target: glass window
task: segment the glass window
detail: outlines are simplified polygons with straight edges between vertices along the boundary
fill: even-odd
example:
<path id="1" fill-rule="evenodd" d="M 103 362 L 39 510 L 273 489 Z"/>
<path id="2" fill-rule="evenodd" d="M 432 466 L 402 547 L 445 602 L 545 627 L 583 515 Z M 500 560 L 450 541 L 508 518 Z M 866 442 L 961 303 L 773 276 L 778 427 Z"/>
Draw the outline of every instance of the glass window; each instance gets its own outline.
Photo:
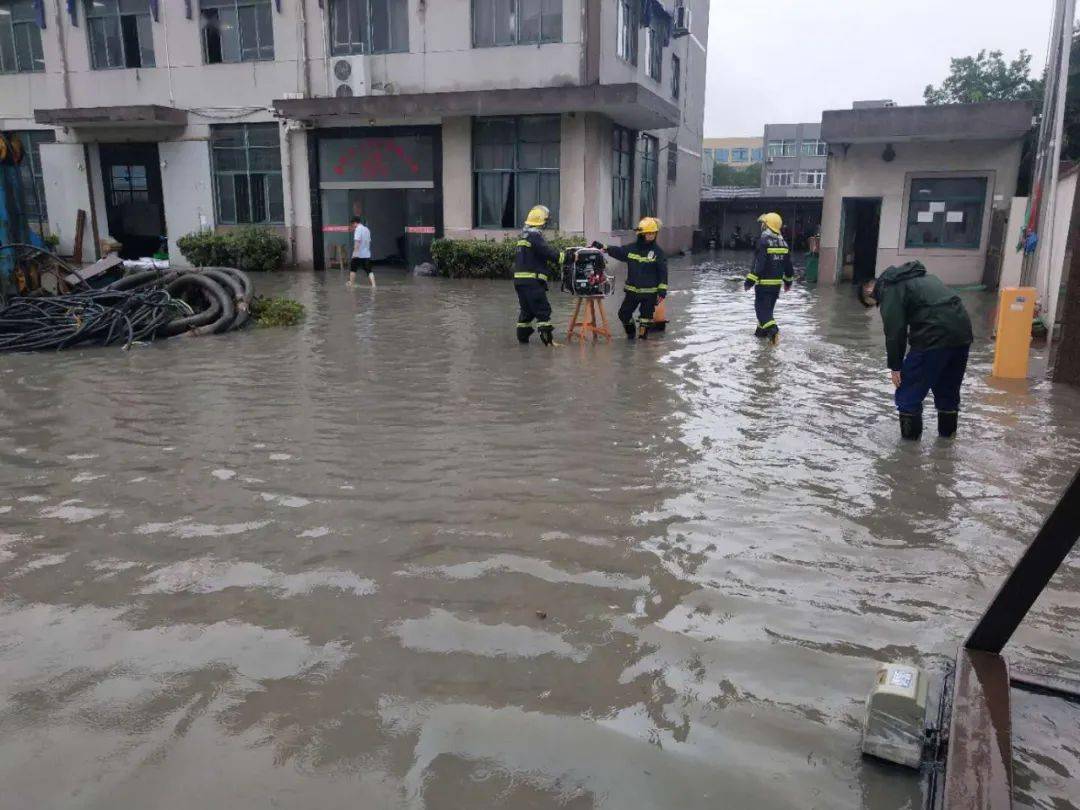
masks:
<path id="1" fill-rule="evenodd" d="M 734 163 L 747 162 L 749 159 L 749 150 L 745 148 L 735 148 L 731 150 L 731 157 L 730 162 Z"/>
<path id="2" fill-rule="evenodd" d="M 149 0 L 84 0 L 92 68 L 96 70 L 118 68 L 149 68 L 155 65 Z"/>
<path id="3" fill-rule="evenodd" d="M 40 30 L 37 23 L 33 0 L 0 0 L 0 73 L 40 72 L 44 70 L 44 61 Z"/>
<path id="4" fill-rule="evenodd" d="M 826 157 L 828 153 L 827 150 L 827 143 L 820 140 L 811 140 L 802 142 L 802 155 L 812 157 Z"/>
<path id="5" fill-rule="evenodd" d="M 270 0 L 199 0 L 204 63 L 209 64 L 270 60 L 274 59 L 273 21 Z"/>
<path id="6" fill-rule="evenodd" d="M 800 171 L 799 178 L 799 185 L 801 186 L 819 189 L 824 188 L 826 173 L 824 170 L 806 170 Z"/>
<path id="7" fill-rule="evenodd" d="M 788 187 L 792 185 L 794 181 L 794 172 L 789 170 L 767 172 L 766 185 L 769 187 Z"/>
<path id="8" fill-rule="evenodd" d="M 641 138 L 642 146 L 641 164 L 640 209 L 642 217 L 657 215 L 658 158 L 659 144 L 657 137 L 644 134 Z"/>
<path id="9" fill-rule="evenodd" d="M 218 222 L 227 224 L 246 223 L 280 223 L 284 221 L 283 196 L 278 125 L 273 123 L 259 124 L 216 125 L 211 127 L 211 142 L 217 215 Z"/>
<path id="10" fill-rule="evenodd" d="M 562 0 L 472 0 L 473 47 L 484 47 L 523 44 L 536 44 L 562 41 Z"/>
<path id="11" fill-rule="evenodd" d="M 673 141 L 667 145 L 667 183 L 672 184 L 677 183 L 678 155 L 678 144 Z"/>
<path id="12" fill-rule="evenodd" d="M 561 122 L 559 115 L 480 118 L 474 119 L 473 138 L 473 160 L 475 207 L 475 224 L 477 228 L 510 229 L 520 227 L 529 209 L 536 204 L 546 205 L 551 210 L 551 225 L 557 226 L 559 205 Z"/>
<path id="13" fill-rule="evenodd" d="M 639 16 L 641 3 L 636 0 L 617 0 L 617 16 L 616 20 L 617 38 L 616 50 L 618 57 L 636 66 L 638 62 L 639 34 Z"/>
<path id="14" fill-rule="evenodd" d="M 617 231 L 632 228 L 633 202 L 632 198 L 633 188 L 633 172 L 635 135 L 632 131 L 616 125 L 613 129 L 612 178 L 612 229 Z"/>
<path id="15" fill-rule="evenodd" d="M 914 178 L 911 182 L 906 239 L 906 248 L 976 249 L 980 247 L 987 186 L 986 177 L 962 178 Z"/>
<path id="16" fill-rule="evenodd" d="M 714 154 L 717 162 L 724 163 L 728 163 L 730 159 L 730 151 L 727 149 L 717 149 Z"/>
<path id="17" fill-rule="evenodd" d="M 679 99 L 681 90 L 681 61 L 678 55 L 672 54 L 671 62 L 672 68 L 671 87 L 671 91 L 673 99 Z"/>
<path id="18" fill-rule="evenodd" d="M 42 143 L 55 143 L 55 134 L 51 131 L 20 131 L 15 133 L 23 145 L 24 157 L 19 167 L 21 177 L 23 208 L 32 229 L 43 236 L 48 221 L 46 205 L 43 172 L 41 164 L 40 147 Z"/>
<path id="19" fill-rule="evenodd" d="M 763 148 L 755 148 L 751 150 L 751 160 L 754 162 L 761 162 L 763 159 Z"/>
<path id="20" fill-rule="evenodd" d="M 409 50 L 408 0 L 332 0 L 330 9 L 331 47 L 332 54 L 337 55 L 376 53 L 405 52 Z"/>
<path id="21" fill-rule="evenodd" d="M 768 142 L 768 157 L 772 158 L 791 157 L 795 157 L 797 153 L 797 144 L 795 140 L 773 140 Z"/>
<path id="22" fill-rule="evenodd" d="M 646 37 L 647 71 L 648 76 L 658 82 L 662 80 L 662 72 L 663 42 L 658 19 L 654 19 L 649 26 Z"/>

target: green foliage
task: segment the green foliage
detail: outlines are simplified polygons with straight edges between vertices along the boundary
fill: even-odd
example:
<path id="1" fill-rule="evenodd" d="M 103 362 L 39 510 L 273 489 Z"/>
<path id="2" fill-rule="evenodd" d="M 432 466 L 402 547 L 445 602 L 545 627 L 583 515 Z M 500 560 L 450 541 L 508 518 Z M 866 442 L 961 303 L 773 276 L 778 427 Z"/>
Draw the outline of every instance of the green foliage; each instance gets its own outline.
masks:
<path id="1" fill-rule="evenodd" d="M 50 233 L 44 236 L 43 240 L 47 248 L 52 251 L 55 252 L 59 244 L 60 239 L 58 235 Z"/>
<path id="2" fill-rule="evenodd" d="M 1017 58 L 1009 63 L 1004 60 L 1002 50 L 981 50 L 976 56 L 951 59 L 950 73 L 937 88 L 929 84 L 924 91 L 925 102 L 929 105 L 974 103 L 992 101 L 1026 100 L 1041 101 L 1043 86 L 1042 80 L 1030 77 L 1032 55 L 1025 50 L 1021 50 Z"/>
<path id="3" fill-rule="evenodd" d="M 760 188 L 762 173 L 762 164 L 758 162 L 740 168 L 722 163 L 715 163 L 713 169 L 713 186 Z"/>
<path id="4" fill-rule="evenodd" d="M 431 248 L 432 257 L 439 276 L 453 278 L 512 279 L 517 236 L 498 241 L 492 240 L 462 240 L 440 239 L 434 241 Z M 583 238 L 558 234 L 547 237 L 549 244 L 558 251 L 573 246 L 580 246 L 585 243 Z M 554 279 L 561 278 L 561 268 L 549 263 L 550 276 Z"/>
<path id="5" fill-rule="evenodd" d="M 251 302 L 250 313 L 257 327 L 293 326 L 302 321 L 305 315 L 305 308 L 300 302 L 284 297 L 271 297 L 255 296 Z"/>
<path id="6" fill-rule="evenodd" d="M 178 248 L 186 259 L 195 267 L 222 266 L 234 267 L 247 272 L 269 272 L 281 269 L 288 245 L 286 240 L 270 229 L 249 226 L 218 233 L 211 231 L 199 231 L 188 234 L 177 240 Z"/>

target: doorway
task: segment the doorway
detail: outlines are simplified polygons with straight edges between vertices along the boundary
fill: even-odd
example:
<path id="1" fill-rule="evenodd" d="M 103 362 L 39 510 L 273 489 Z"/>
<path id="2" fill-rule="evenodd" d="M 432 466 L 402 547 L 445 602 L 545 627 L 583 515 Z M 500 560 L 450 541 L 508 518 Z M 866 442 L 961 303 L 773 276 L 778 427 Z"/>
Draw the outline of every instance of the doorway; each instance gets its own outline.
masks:
<path id="1" fill-rule="evenodd" d="M 110 236 L 123 245 L 119 255 L 125 259 L 136 259 L 152 255 L 161 249 L 166 233 L 158 146 L 154 143 L 133 143 L 129 144 L 99 144 L 107 223 Z"/>
<path id="2" fill-rule="evenodd" d="M 863 284 L 876 278 L 876 272 L 882 198 L 843 198 L 842 203 L 841 265 L 839 279 L 856 285 Z"/>

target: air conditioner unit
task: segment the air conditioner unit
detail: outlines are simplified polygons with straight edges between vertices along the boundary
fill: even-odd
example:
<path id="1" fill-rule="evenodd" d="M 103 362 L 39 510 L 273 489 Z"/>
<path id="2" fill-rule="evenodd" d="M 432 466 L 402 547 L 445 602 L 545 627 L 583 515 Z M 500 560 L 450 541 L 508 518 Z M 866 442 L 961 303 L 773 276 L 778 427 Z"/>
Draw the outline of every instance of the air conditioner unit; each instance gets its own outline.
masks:
<path id="1" fill-rule="evenodd" d="M 366 61 L 364 55 L 335 57 L 329 60 L 329 68 L 328 85 L 332 94 L 337 97 L 347 97 L 368 95 L 369 91 L 367 78 Z"/>
<path id="2" fill-rule="evenodd" d="M 681 3 L 675 7 L 674 16 L 674 24 L 672 34 L 674 38 L 685 36 L 691 33 L 692 10 L 685 5 Z"/>

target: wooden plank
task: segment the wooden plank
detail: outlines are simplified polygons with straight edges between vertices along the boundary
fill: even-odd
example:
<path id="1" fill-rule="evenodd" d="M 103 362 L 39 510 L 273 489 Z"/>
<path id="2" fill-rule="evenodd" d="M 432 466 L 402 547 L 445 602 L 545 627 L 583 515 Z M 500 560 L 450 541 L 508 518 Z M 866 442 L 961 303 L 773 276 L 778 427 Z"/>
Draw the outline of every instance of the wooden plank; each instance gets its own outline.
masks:
<path id="1" fill-rule="evenodd" d="M 944 804 L 945 810 L 1011 810 L 1013 781 L 1011 733 L 1010 686 L 1007 663 L 1000 655 L 962 647 L 958 655 L 955 670 L 952 712 L 948 742 Z"/>
<path id="2" fill-rule="evenodd" d="M 75 233 L 72 258 L 74 263 L 79 266 L 83 261 L 83 244 L 87 215 L 86 211 L 78 208 L 75 227 Z"/>

